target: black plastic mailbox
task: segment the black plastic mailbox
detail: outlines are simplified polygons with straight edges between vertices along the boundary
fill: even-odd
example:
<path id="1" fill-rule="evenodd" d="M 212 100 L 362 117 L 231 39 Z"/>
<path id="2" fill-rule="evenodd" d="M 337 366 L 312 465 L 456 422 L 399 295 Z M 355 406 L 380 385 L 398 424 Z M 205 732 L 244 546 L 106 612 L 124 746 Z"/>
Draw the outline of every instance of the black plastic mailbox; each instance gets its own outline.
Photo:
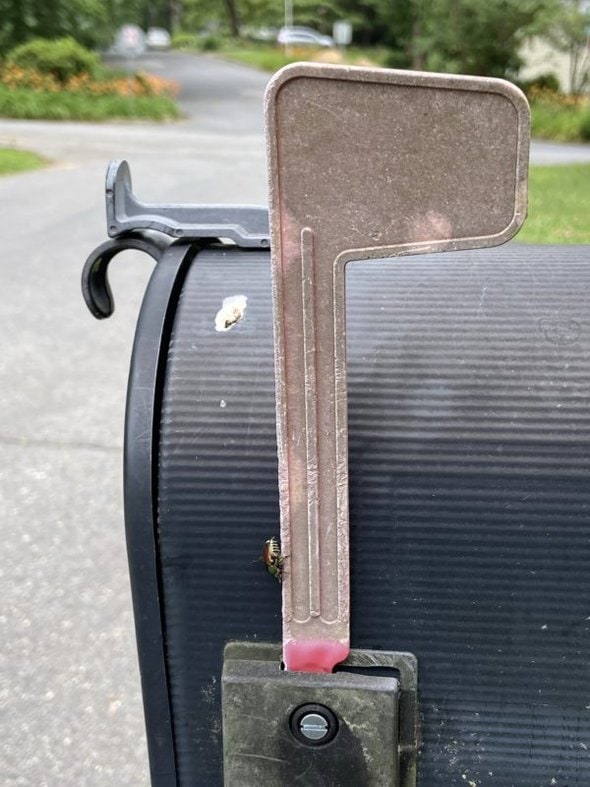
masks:
<path id="1" fill-rule="evenodd" d="M 588 247 L 534 247 L 511 244 L 497 250 L 459 252 L 372 264 L 370 278 L 363 264 L 351 264 L 347 280 L 350 448 L 352 645 L 356 648 L 411 651 L 418 657 L 422 744 L 418 764 L 418 784 L 439 787 L 470 784 L 585 786 L 590 781 L 589 640 L 587 564 L 590 556 L 589 425 L 588 406 L 590 255 Z M 280 591 L 257 560 L 264 540 L 278 531 L 270 289 L 267 251 L 188 242 L 162 249 L 140 313 L 130 378 L 125 445 L 125 503 L 127 536 L 153 785 L 219 785 L 223 784 L 220 687 L 223 648 L 228 641 L 280 642 Z M 215 317 L 225 298 L 238 294 L 247 296 L 246 315 L 227 332 L 215 331 Z M 100 281 L 96 257 L 86 268 Z"/>

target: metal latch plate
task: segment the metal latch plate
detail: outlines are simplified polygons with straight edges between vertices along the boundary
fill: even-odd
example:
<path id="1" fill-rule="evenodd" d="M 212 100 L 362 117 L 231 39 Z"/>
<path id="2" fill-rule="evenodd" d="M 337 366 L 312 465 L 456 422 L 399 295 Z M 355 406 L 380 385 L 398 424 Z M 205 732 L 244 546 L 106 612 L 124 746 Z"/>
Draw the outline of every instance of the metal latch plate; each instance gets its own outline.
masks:
<path id="1" fill-rule="evenodd" d="M 224 787 L 285 787 L 289 785 L 364 786 L 414 787 L 415 783 L 415 756 L 417 747 L 416 664 L 413 655 L 370 651 L 353 651 L 339 672 L 328 674 L 281 671 L 281 648 L 277 645 L 230 643 L 225 649 L 222 685 L 224 759 Z"/>

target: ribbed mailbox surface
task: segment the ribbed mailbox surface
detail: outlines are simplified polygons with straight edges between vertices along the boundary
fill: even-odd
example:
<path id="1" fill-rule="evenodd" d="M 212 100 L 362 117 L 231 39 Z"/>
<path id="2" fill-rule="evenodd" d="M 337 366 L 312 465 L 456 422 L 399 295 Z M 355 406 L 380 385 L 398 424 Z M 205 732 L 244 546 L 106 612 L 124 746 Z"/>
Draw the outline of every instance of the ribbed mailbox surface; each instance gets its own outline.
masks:
<path id="1" fill-rule="evenodd" d="M 431 787 L 462 787 L 466 784 L 587 786 L 590 782 L 590 633 L 590 406 L 590 261 L 588 248 L 525 247 L 512 244 L 497 250 L 458 252 L 394 261 L 351 264 L 347 271 L 351 623 L 352 647 L 412 651 L 419 660 L 423 747 L 419 760 L 419 783 Z M 281 641 L 280 587 L 257 561 L 264 540 L 277 533 L 279 515 L 277 486 L 270 275 L 266 253 L 203 251 L 189 269 L 178 307 L 168 354 L 159 439 L 158 538 L 165 634 L 179 784 L 222 785 L 222 754 L 219 667 L 227 640 Z M 247 297 L 246 315 L 229 331 L 216 331 L 215 318 L 225 298 L 239 295 Z"/>

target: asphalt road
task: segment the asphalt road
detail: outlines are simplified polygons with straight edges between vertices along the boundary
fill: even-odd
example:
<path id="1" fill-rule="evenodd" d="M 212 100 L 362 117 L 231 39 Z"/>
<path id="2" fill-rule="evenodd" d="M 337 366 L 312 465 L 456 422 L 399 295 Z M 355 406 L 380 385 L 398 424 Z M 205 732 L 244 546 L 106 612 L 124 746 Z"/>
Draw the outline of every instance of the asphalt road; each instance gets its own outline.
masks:
<path id="1" fill-rule="evenodd" d="M 150 124 L 89 125 L 0 121 L 0 143 L 39 151 L 53 160 L 48 169 L 0 179 L 2 258 L 0 272 L 2 349 L 0 356 L 0 498 L 2 545 L 0 565 L 0 784 L 61 787 L 145 785 L 149 784 L 123 529 L 121 456 L 126 377 L 135 321 L 151 265 L 146 257 L 130 252 L 118 257 L 111 269 L 117 311 L 109 321 L 96 322 L 87 311 L 80 294 L 80 271 L 89 252 L 106 238 L 104 211 L 104 174 L 110 158 L 127 158 L 131 165 L 136 193 L 146 200 L 166 201 L 266 203 L 266 183 L 262 120 L 262 96 L 267 77 L 255 71 L 204 58 L 162 55 L 146 58 L 142 65 L 160 74 L 183 78 L 182 103 L 191 120 L 162 126 Z"/>
<path id="2" fill-rule="evenodd" d="M 147 786 L 148 775 L 123 530 L 121 491 L 122 430 L 127 371 L 135 320 L 151 266 L 143 256 L 130 252 L 117 258 L 110 275 L 117 305 L 114 317 L 99 324 L 85 310 L 78 283 L 83 262 L 95 245 L 105 240 L 103 183 L 107 162 L 122 157 L 130 161 L 136 194 L 146 201 L 266 203 L 266 182 L 261 100 L 267 77 L 261 73 L 210 58 L 165 54 L 146 56 L 141 66 L 182 82 L 181 104 L 188 117 L 184 122 L 160 126 L 146 123 L 101 125 L 0 120 L 0 143 L 39 151 L 52 161 L 48 169 L 0 179 L 2 258 L 0 272 L 2 349 L 0 356 L 0 500 L 3 551 L 0 563 L 0 785 Z M 590 147 L 534 145 L 533 161 L 590 160 Z"/>

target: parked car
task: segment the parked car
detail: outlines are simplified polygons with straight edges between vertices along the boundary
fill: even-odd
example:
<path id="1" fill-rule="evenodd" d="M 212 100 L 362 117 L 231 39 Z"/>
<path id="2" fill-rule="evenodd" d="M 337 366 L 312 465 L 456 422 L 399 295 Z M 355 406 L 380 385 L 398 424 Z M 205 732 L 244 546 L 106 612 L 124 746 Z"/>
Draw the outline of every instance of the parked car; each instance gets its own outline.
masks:
<path id="1" fill-rule="evenodd" d="M 168 50 L 171 45 L 171 37 L 166 29 L 158 27 L 150 27 L 147 32 L 146 43 L 149 50 Z"/>
<path id="2" fill-rule="evenodd" d="M 293 26 L 295 27 L 283 27 L 279 32 L 277 38 L 278 43 L 284 45 L 306 46 L 325 47 L 334 47 L 333 39 L 329 36 L 321 34 L 310 28 Z"/>
<path id="3" fill-rule="evenodd" d="M 245 37 L 256 41 L 269 42 L 276 42 L 278 32 L 277 28 L 262 26 L 264 27 L 256 27 L 248 26 L 242 28 L 242 33 Z"/>
<path id="4" fill-rule="evenodd" d="M 134 57 L 138 56 L 144 53 L 146 48 L 146 37 L 144 32 L 139 26 L 132 24 L 126 24 L 121 27 L 116 34 L 115 41 L 113 48 L 114 53 L 127 56 Z"/>

